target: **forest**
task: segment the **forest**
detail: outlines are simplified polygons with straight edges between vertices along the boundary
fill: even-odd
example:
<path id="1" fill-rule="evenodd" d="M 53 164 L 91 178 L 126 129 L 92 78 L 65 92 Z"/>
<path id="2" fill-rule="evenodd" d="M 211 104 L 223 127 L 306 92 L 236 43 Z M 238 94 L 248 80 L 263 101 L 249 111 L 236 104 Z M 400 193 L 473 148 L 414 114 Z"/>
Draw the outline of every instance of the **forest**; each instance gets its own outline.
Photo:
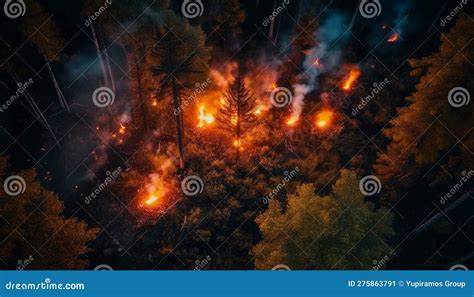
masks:
<path id="1" fill-rule="evenodd" d="M 474 266 L 473 182 L 474 172 L 474 108 L 469 96 L 474 87 L 474 34 L 472 7 L 467 1 L 289 0 L 119 0 L 7 0 L 0 18 L 0 270 L 301 270 L 466 269 Z"/>

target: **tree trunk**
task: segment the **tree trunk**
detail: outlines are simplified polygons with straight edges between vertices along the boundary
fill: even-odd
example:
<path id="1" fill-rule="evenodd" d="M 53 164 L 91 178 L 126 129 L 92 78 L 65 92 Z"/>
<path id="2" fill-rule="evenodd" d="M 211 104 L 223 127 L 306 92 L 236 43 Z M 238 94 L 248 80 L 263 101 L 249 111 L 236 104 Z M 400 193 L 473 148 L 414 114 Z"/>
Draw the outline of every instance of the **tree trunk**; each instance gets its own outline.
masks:
<path id="1" fill-rule="evenodd" d="M 180 158 L 180 169 L 184 169 L 185 167 L 185 157 L 184 140 L 184 136 L 182 116 L 182 112 L 178 112 L 180 113 L 175 113 L 175 117 L 177 130 L 177 135 L 178 143 Z M 176 110 L 180 110 L 180 96 L 177 87 L 176 82 L 174 77 L 172 77 L 172 87 L 173 97 L 174 109 Z"/>
<path id="2" fill-rule="evenodd" d="M 133 53 L 135 62 L 136 74 L 138 89 L 140 104 L 141 111 L 142 115 L 143 124 L 145 131 L 148 131 L 147 115 L 146 110 L 145 102 L 143 97 L 143 93 L 141 81 L 140 62 L 139 62 L 137 57 L 136 50 L 133 50 Z"/>
<path id="3" fill-rule="evenodd" d="M 108 79 L 108 78 L 104 61 L 102 55 L 98 39 L 97 38 L 96 32 L 92 23 L 91 24 L 91 30 L 94 43 L 98 57 L 105 82 L 105 86 L 110 86 Z"/>

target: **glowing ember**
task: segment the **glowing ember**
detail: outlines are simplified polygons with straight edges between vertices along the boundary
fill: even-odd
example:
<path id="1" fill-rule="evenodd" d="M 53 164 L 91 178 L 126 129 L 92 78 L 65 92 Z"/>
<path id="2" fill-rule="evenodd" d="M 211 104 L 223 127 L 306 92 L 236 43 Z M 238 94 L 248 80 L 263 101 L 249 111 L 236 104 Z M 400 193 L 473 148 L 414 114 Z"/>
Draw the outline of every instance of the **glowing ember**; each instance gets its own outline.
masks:
<path id="1" fill-rule="evenodd" d="M 118 134 L 122 134 L 122 135 L 126 133 L 126 127 L 122 124 L 120 124 L 120 127 L 118 132 L 120 133 Z"/>
<path id="2" fill-rule="evenodd" d="M 154 204 L 158 201 L 158 197 L 155 195 L 151 195 L 145 202 L 145 204 L 149 206 Z"/>
<path id="3" fill-rule="evenodd" d="M 323 129 L 330 125 L 332 121 L 333 117 L 333 112 L 329 110 L 325 110 L 320 112 L 316 115 L 316 126 L 319 128 Z"/>
<path id="4" fill-rule="evenodd" d="M 263 110 L 262 106 L 257 106 L 254 112 L 255 115 L 260 116 L 262 114 Z"/>
<path id="5" fill-rule="evenodd" d="M 234 125 L 237 125 L 238 120 L 238 116 L 237 115 L 233 115 L 231 119 L 231 123 Z"/>
<path id="6" fill-rule="evenodd" d="M 215 119 L 213 115 L 208 113 L 206 113 L 205 107 L 204 105 L 200 105 L 199 108 L 198 127 L 199 128 L 204 128 L 204 127 L 213 123 L 214 123 Z"/>
<path id="7" fill-rule="evenodd" d="M 321 66 L 321 63 L 320 58 L 316 58 L 314 62 L 313 61 L 313 65 L 317 67 Z"/>
<path id="8" fill-rule="evenodd" d="M 342 89 L 346 91 L 347 91 L 351 90 L 354 84 L 360 76 L 361 75 L 361 71 L 357 68 L 353 69 L 352 69 L 347 77 L 344 81 L 342 85 Z"/>
<path id="9" fill-rule="evenodd" d="M 394 43 L 398 41 L 400 37 L 400 35 L 396 32 L 394 32 L 387 40 L 387 42 L 392 43 Z"/>
<path id="10" fill-rule="evenodd" d="M 156 107 L 158 104 L 156 100 L 153 100 L 152 105 L 154 107 Z"/>
<path id="11" fill-rule="evenodd" d="M 287 120 L 286 124 L 291 127 L 295 126 L 298 122 L 299 121 L 299 117 L 295 115 L 293 115 Z"/>

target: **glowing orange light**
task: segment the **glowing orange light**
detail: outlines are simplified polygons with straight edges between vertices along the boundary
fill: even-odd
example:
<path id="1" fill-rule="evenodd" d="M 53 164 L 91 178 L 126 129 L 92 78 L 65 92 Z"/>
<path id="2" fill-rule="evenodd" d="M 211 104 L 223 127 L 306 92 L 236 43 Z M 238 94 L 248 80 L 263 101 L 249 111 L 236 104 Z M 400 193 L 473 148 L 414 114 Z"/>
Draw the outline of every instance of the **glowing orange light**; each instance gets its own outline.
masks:
<path id="1" fill-rule="evenodd" d="M 149 206 L 154 204 L 158 201 L 158 197 L 155 195 L 151 195 L 145 202 L 145 204 Z"/>
<path id="2" fill-rule="evenodd" d="M 238 148 L 241 152 L 243 149 L 242 141 L 239 139 L 235 139 L 233 143 L 234 147 Z"/>
<path id="3" fill-rule="evenodd" d="M 360 76 L 361 75 L 361 71 L 357 68 L 350 70 L 349 74 L 345 80 L 342 85 L 342 89 L 346 91 L 347 91 L 351 90 L 354 84 Z"/>
<path id="4" fill-rule="evenodd" d="M 291 127 L 295 126 L 298 122 L 299 121 L 299 117 L 295 115 L 292 115 L 286 122 L 287 125 Z"/>
<path id="5" fill-rule="evenodd" d="M 319 67 L 321 64 L 320 58 L 316 58 L 314 62 L 313 63 L 314 66 Z"/>
<path id="6" fill-rule="evenodd" d="M 326 110 L 319 112 L 316 116 L 316 126 L 319 128 L 323 129 L 330 125 L 332 121 L 334 115 L 332 111 L 328 110 Z"/>
<path id="7" fill-rule="evenodd" d="M 204 105 L 200 105 L 199 108 L 199 115 L 198 120 L 199 120 L 198 124 L 198 128 L 204 128 L 204 127 L 213 123 L 214 123 L 215 119 L 213 115 L 208 113 L 206 113 L 205 107 Z"/>
<path id="8" fill-rule="evenodd" d="M 400 35 L 396 32 L 394 32 L 387 40 L 387 42 L 392 43 L 394 43 L 398 41 L 400 37 Z"/>
<path id="9" fill-rule="evenodd" d="M 152 103 L 152 106 L 156 107 L 158 104 L 156 100 L 155 99 Z"/>
<path id="10" fill-rule="evenodd" d="M 233 115 L 231 119 L 231 123 L 234 125 L 237 125 L 238 121 L 238 117 L 237 115 Z"/>
<path id="11" fill-rule="evenodd" d="M 260 116 L 262 114 L 263 110 L 261 109 L 264 109 L 260 106 L 257 106 L 254 112 L 255 115 Z"/>
<path id="12" fill-rule="evenodd" d="M 118 132 L 120 133 L 118 134 L 122 134 L 122 135 L 126 133 L 126 127 L 122 124 L 120 124 L 120 127 Z"/>

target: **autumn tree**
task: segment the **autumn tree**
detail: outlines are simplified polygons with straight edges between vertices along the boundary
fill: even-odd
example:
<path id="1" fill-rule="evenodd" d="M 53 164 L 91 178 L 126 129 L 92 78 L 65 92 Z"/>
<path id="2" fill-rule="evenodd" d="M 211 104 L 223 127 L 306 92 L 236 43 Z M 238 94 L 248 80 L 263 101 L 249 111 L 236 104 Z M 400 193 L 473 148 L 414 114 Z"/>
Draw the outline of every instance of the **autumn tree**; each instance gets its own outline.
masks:
<path id="1" fill-rule="evenodd" d="M 466 94 L 458 93 L 457 99 L 449 92 L 456 88 L 465 88 L 468 92 L 474 90 L 474 79 L 465 73 L 472 73 L 474 69 L 473 64 L 468 62 L 474 60 L 474 46 L 471 41 L 474 36 L 471 26 L 471 20 L 467 17 L 461 15 L 453 28 L 442 38 L 439 50 L 431 55 L 423 58 L 410 60 L 412 75 L 419 78 L 419 82 L 414 93 L 407 98 L 409 105 L 401 109 L 398 115 L 391 122 L 391 126 L 384 130 L 384 134 L 389 138 L 390 142 L 385 152 L 379 154 L 377 162 L 374 166 L 379 177 L 384 181 L 397 180 L 398 185 L 403 184 L 408 185 L 416 181 L 416 176 L 427 173 L 433 163 L 437 163 L 446 170 L 457 168 L 470 168 L 474 165 L 472 157 L 472 149 L 474 145 L 474 139 L 471 124 L 474 119 L 474 104 L 461 104 L 467 102 Z M 424 172 L 420 172 L 424 165 L 428 167 Z M 452 105 L 461 102 L 458 108 Z M 459 99 L 459 102 L 452 102 Z"/>
<path id="2" fill-rule="evenodd" d="M 283 211 L 281 202 L 270 200 L 268 209 L 256 218 L 263 240 L 253 248 L 252 253 L 255 258 L 255 264 L 257 269 L 270 269 L 279 264 L 286 264 L 292 269 L 366 269 L 373 265 L 373 261 L 392 253 L 387 241 L 394 233 L 391 226 L 393 218 L 392 214 L 386 209 L 375 209 L 373 204 L 364 201 L 364 197 L 359 189 L 359 178 L 354 172 L 343 169 L 329 196 L 319 196 L 315 194 L 315 187 L 311 184 L 305 184 L 298 187 L 296 194 L 289 196 L 287 205 Z"/>
<path id="3" fill-rule="evenodd" d="M 196 82 L 202 81 L 208 70 L 209 55 L 204 43 L 205 38 L 202 30 L 198 28 L 190 26 L 183 18 L 177 17 L 172 11 L 168 10 L 162 13 L 163 20 L 163 24 L 158 27 L 156 34 L 155 45 L 151 52 L 152 72 L 159 81 L 159 90 L 172 97 L 172 109 L 176 126 L 177 139 L 179 151 L 180 166 L 181 170 L 185 168 L 185 139 L 183 113 L 181 98 L 184 92 L 194 87 Z"/>
<path id="4" fill-rule="evenodd" d="M 89 228 L 87 224 L 75 218 L 66 218 L 63 214 L 64 206 L 57 194 L 46 189 L 39 182 L 35 169 L 24 170 L 16 173 L 14 178 L 7 171 L 7 160 L 6 156 L 0 156 L 0 183 L 9 185 L 10 192 L 5 192 L 3 186 L 0 195 L 0 239 L 0 257 L 10 268 L 15 269 L 19 260 L 32 259 L 27 269 L 86 269 L 89 261 L 84 256 L 90 251 L 87 243 L 95 238 L 98 230 Z M 25 181 L 21 185 L 21 180 Z"/>
<path id="5" fill-rule="evenodd" d="M 224 97 L 224 101 L 221 107 L 218 120 L 222 129 L 230 133 L 234 136 L 233 144 L 236 148 L 238 159 L 242 145 L 243 137 L 246 132 L 255 125 L 257 118 L 255 115 L 256 99 L 250 92 L 248 88 L 246 88 L 244 81 L 243 65 L 241 64 L 238 70 L 237 76 L 233 84 L 228 89 Z"/>

